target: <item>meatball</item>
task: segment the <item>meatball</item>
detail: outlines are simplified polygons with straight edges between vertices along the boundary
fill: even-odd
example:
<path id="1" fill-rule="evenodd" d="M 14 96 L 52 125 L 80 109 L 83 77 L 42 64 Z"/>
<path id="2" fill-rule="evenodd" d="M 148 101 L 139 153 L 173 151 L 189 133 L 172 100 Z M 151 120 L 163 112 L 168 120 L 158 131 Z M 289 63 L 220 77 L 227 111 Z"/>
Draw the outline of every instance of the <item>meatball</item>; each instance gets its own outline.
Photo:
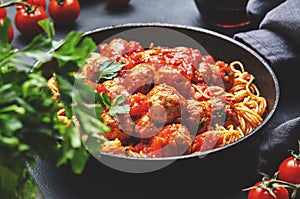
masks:
<path id="1" fill-rule="evenodd" d="M 222 79 L 224 83 L 225 90 L 228 91 L 232 88 L 234 81 L 234 75 L 228 64 L 223 61 L 218 61 L 214 64 L 219 67 L 219 71 L 221 75 Z"/>
<path id="2" fill-rule="evenodd" d="M 197 66 L 202 62 L 202 55 L 200 51 L 201 50 L 189 48 L 181 46 L 180 47 L 176 47 L 172 49 L 172 55 L 173 53 L 174 57 L 184 59 L 185 62 L 192 63 L 192 65 L 196 67 Z"/>
<path id="3" fill-rule="evenodd" d="M 191 100 L 187 100 L 187 112 L 183 120 L 183 124 L 184 124 L 188 127 L 190 132 L 194 135 L 206 131 L 210 123 L 211 116 L 212 114 L 211 105 L 210 101 L 201 101 Z"/>
<path id="4" fill-rule="evenodd" d="M 124 96 L 128 97 L 129 95 L 129 94 L 123 85 L 113 80 L 108 80 L 102 83 L 97 85 L 96 87 L 96 91 L 99 93 L 106 93 L 111 100 L 112 100 L 120 96 Z"/>
<path id="5" fill-rule="evenodd" d="M 190 149 L 192 153 L 196 152 L 200 152 L 207 151 L 212 149 L 217 148 L 218 145 L 221 138 L 221 134 L 218 132 L 212 131 L 209 131 L 205 132 L 196 136 L 191 145 Z"/>
<path id="6" fill-rule="evenodd" d="M 129 93 L 135 93 L 139 92 L 143 94 L 146 94 L 150 91 L 153 86 L 155 73 L 155 67 L 152 66 L 148 64 L 138 64 L 125 74 L 124 83 L 125 88 L 127 89 Z"/>
<path id="7" fill-rule="evenodd" d="M 160 84 L 165 83 L 177 89 L 184 97 L 189 98 L 193 95 L 194 91 L 192 88 L 191 82 L 177 69 L 172 67 L 173 66 L 163 66 L 157 70 L 157 72 L 155 76 L 155 83 Z"/>
<path id="8" fill-rule="evenodd" d="M 105 56 L 112 58 L 117 58 L 115 57 L 126 55 L 124 54 L 129 54 L 133 52 L 138 52 L 143 50 L 143 48 L 140 44 L 139 42 L 133 41 L 127 41 L 120 38 L 116 38 L 112 40 L 107 44 L 101 44 L 99 45 L 100 53 Z"/>
<path id="9" fill-rule="evenodd" d="M 227 91 L 232 87 L 233 83 L 233 74 L 231 71 L 229 66 L 223 62 L 218 61 L 215 65 L 213 64 L 209 64 L 205 62 L 202 62 L 199 66 L 199 68 L 195 71 L 195 75 L 192 81 L 195 83 L 205 83 L 209 86 L 214 85 L 214 86 L 218 86 L 223 88 Z"/>
<path id="10" fill-rule="evenodd" d="M 153 157 L 164 157 L 181 155 L 189 153 L 190 145 L 192 144 L 192 140 L 190 134 L 188 130 L 184 125 L 178 124 L 172 124 L 164 127 L 157 135 L 158 136 L 153 137 L 151 141 L 150 148 L 152 151 L 149 155 Z"/>
<path id="11" fill-rule="evenodd" d="M 154 136 L 160 131 L 163 126 L 164 125 L 156 124 L 155 124 L 152 122 L 150 117 L 148 113 L 137 120 L 135 128 L 135 131 L 137 135 L 137 137 L 144 138 L 150 138 Z"/>
<path id="12" fill-rule="evenodd" d="M 99 54 L 100 53 L 91 53 L 87 59 L 86 58 L 86 63 L 82 68 L 82 75 L 88 80 L 95 82 L 98 80 L 99 66 L 99 65 L 105 63 L 103 62 L 108 61 L 108 58 Z"/>
<path id="13" fill-rule="evenodd" d="M 183 112 L 186 108 L 187 104 L 186 99 L 173 87 L 166 84 L 159 84 L 154 87 L 148 94 L 149 106 L 149 115 L 151 119 L 153 122 L 162 123 L 170 123 L 176 119 L 177 118 L 181 117 Z"/>

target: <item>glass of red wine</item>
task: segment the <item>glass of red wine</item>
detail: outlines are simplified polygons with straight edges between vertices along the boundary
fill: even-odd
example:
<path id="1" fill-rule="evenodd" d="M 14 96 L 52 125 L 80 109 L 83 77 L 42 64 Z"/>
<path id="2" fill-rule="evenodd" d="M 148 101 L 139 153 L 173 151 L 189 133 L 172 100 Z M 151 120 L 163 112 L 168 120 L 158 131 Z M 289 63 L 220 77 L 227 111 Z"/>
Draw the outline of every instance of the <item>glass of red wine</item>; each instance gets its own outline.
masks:
<path id="1" fill-rule="evenodd" d="M 246 7 L 248 0 L 195 0 L 195 3 L 200 13 L 202 19 L 204 23 L 217 27 L 226 29 L 237 28 L 246 26 L 250 25 L 250 21 L 247 15 L 246 8 Z"/>

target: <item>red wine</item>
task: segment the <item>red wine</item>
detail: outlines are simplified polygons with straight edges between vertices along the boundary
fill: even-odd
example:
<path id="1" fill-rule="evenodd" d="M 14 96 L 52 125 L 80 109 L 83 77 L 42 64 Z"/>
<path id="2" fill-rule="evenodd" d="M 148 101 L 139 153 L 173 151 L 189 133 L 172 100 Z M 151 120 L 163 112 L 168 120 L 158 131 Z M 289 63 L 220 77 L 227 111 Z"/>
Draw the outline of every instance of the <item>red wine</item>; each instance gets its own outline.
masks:
<path id="1" fill-rule="evenodd" d="M 244 26 L 249 24 L 250 22 L 247 15 L 246 10 L 246 5 L 247 1 L 243 0 L 195 0 L 195 2 L 200 12 L 202 18 L 204 22 L 215 26 L 226 28 L 234 28 Z"/>

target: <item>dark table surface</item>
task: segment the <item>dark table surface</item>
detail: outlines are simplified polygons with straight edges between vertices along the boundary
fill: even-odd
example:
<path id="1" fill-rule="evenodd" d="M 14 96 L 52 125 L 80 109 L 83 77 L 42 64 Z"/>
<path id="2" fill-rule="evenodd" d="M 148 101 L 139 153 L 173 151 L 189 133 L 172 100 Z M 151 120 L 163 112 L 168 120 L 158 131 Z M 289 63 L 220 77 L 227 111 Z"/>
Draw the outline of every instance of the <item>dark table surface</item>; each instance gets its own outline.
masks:
<path id="1" fill-rule="evenodd" d="M 77 199 L 111 198 L 160 198 L 164 197 L 171 198 L 183 198 L 194 197 L 206 199 L 211 198 L 240 199 L 247 198 L 247 193 L 240 190 L 246 186 L 251 186 L 256 180 L 260 179 L 254 162 L 248 166 L 238 179 L 243 179 L 232 184 L 230 181 L 235 179 L 222 179 L 223 184 L 223 188 L 207 189 L 201 181 L 201 172 L 207 171 L 194 171 L 194 175 L 184 177 L 184 173 L 190 169 L 183 166 L 181 175 L 164 176 L 165 173 L 159 171 L 147 174 L 143 174 L 138 177 L 134 174 L 125 174 L 106 167 L 93 158 L 90 158 L 82 175 L 74 175 L 68 167 L 56 168 L 50 163 L 37 161 L 37 167 L 33 173 L 46 199 Z M 81 0 L 81 13 L 76 23 L 65 26 L 56 27 L 57 39 L 64 38 L 71 30 L 82 31 L 87 31 L 102 27 L 130 23 L 142 23 L 146 22 L 167 23 L 207 28 L 217 31 L 221 31 L 208 26 L 203 23 L 193 0 L 131 0 L 130 6 L 119 9 L 113 9 L 107 6 L 104 0 Z M 300 111 L 299 94 L 295 92 L 291 89 L 293 85 L 297 85 L 297 79 L 295 74 L 284 72 L 284 68 L 274 70 L 279 81 L 281 91 L 280 100 L 276 112 L 266 126 L 265 131 L 271 130 L 280 124 L 299 115 Z M 13 41 L 13 46 L 17 48 L 21 48 L 27 44 L 29 40 L 23 36 L 15 29 L 15 37 Z M 15 8 L 8 8 L 8 16 L 12 19 L 14 18 Z M 256 160 L 257 153 L 246 154 L 246 158 Z M 232 31 L 222 32 L 232 37 Z M 218 181 L 217 176 L 212 175 L 211 177 Z M 220 182 L 215 184 L 220 186 Z M 164 178 L 172 178 L 167 180 Z"/>

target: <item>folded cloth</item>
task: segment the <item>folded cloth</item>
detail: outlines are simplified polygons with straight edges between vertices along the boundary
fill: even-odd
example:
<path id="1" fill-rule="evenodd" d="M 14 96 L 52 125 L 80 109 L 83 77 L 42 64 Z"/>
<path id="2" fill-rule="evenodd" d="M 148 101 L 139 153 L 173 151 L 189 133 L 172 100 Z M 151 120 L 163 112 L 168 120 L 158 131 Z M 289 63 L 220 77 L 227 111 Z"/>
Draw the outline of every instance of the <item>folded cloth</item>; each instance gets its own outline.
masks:
<path id="1" fill-rule="evenodd" d="M 235 34 L 234 39 L 241 41 L 255 50 L 265 58 L 273 68 L 276 68 L 283 65 L 288 65 L 298 63 L 300 60 L 300 0 L 287 0 L 282 3 L 277 5 L 281 1 L 277 0 L 249 0 L 247 7 L 250 15 L 255 16 L 258 21 L 261 17 L 262 19 L 259 25 L 259 29 Z M 272 10 L 267 11 L 268 8 Z"/>
<path id="2" fill-rule="evenodd" d="M 249 0 L 246 9 L 249 17 L 252 22 L 252 23 L 259 24 L 266 14 L 268 12 L 286 0 Z"/>
<path id="3" fill-rule="evenodd" d="M 249 0 L 247 7 L 248 14 L 254 21 L 258 23 L 257 29 L 245 32 L 241 32 L 234 35 L 234 39 L 238 40 L 252 48 L 262 56 L 270 65 L 274 69 L 275 73 L 282 78 L 280 84 L 286 88 L 292 89 L 290 87 L 298 84 L 299 79 L 298 74 L 294 71 L 299 67 L 300 59 L 300 0 Z M 290 155 L 289 150 L 293 150 L 298 152 L 298 140 L 300 140 L 300 117 L 296 116 L 288 121 L 282 121 L 282 124 L 272 130 L 264 132 L 263 136 L 259 142 L 258 153 L 259 151 L 258 171 L 260 174 L 272 177 L 277 170 L 281 161 Z M 285 90 L 281 93 L 285 93 L 284 97 L 288 100 L 288 97 L 297 95 L 297 99 L 300 99 L 299 95 L 295 91 L 289 92 Z M 287 98 L 287 92 L 289 95 Z"/>
<path id="4" fill-rule="evenodd" d="M 299 63 L 300 59 L 300 47 L 294 42 L 283 35 L 267 29 L 257 29 L 259 30 L 254 30 L 243 33 L 239 33 L 234 36 L 235 39 L 249 46 L 265 58 L 266 61 L 275 69 L 281 66 L 290 65 L 294 63 Z"/>
<path id="5" fill-rule="evenodd" d="M 285 2 L 284 2 L 277 7 L 271 10 L 266 14 L 265 18 L 261 21 L 260 26 L 261 29 L 268 29 L 280 33 L 293 41 L 297 42 L 299 48 L 300 42 L 300 1 L 298 0 L 289 0 Z"/>
<path id="6" fill-rule="evenodd" d="M 297 153 L 299 151 L 298 146 L 298 140 L 300 140 L 300 117 L 297 117 L 286 122 L 280 125 L 271 131 L 265 133 L 263 138 L 260 143 L 259 150 L 259 159 L 258 170 L 260 174 L 265 176 L 272 177 L 278 169 L 279 165 L 283 160 L 291 155 L 289 150 L 292 150 Z"/>

